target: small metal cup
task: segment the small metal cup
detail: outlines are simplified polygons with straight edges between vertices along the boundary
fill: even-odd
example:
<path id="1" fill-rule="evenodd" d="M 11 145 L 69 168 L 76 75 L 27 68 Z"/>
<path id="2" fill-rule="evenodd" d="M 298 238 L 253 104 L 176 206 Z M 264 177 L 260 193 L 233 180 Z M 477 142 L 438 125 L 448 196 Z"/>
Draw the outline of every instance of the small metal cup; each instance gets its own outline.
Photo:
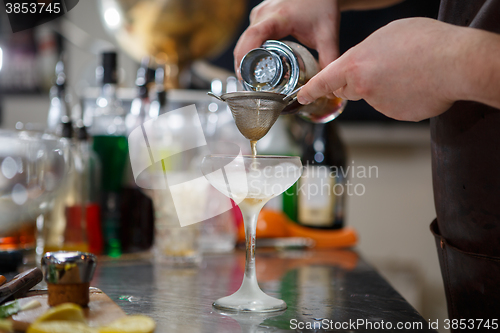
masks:
<path id="1" fill-rule="evenodd" d="M 47 252 L 42 259 L 42 268 L 48 287 L 48 305 L 53 306 L 68 302 L 77 304 L 86 307 L 89 302 L 89 288 L 97 263 L 96 257 L 91 253 L 59 251 L 61 252 Z"/>

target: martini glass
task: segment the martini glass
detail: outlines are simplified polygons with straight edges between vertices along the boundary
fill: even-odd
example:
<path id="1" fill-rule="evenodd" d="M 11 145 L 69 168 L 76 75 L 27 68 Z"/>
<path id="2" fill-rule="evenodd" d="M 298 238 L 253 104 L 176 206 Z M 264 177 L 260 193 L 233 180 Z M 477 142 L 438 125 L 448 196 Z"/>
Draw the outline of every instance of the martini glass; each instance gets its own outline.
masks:
<path id="1" fill-rule="evenodd" d="M 302 165 L 299 157 L 277 156 L 209 155 L 204 158 L 201 165 L 202 171 L 208 182 L 219 191 L 233 200 L 239 206 L 243 216 L 244 222 L 246 242 L 246 260 L 244 277 L 241 287 L 232 295 L 219 299 L 213 303 L 214 307 L 220 310 L 251 312 L 272 312 L 286 309 L 287 305 L 284 301 L 267 295 L 258 286 L 255 270 L 255 241 L 257 218 L 262 208 L 268 201 L 284 192 L 296 182 L 302 173 Z"/>

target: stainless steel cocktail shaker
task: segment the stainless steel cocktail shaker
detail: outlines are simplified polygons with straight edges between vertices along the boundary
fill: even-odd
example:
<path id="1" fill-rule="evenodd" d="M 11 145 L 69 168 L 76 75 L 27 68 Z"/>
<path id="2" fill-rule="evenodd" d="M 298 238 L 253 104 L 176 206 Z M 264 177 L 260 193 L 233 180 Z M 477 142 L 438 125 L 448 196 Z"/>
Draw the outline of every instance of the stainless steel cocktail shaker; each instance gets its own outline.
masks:
<path id="1" fill-rule="evenodd" d="M 295 42 L 268 40 L 259 48 L 254 49 L 248 52 L 243 58 L 240 64 L 240 71 L 244 88 L 251 91 L 267 91 L 279 93 L 287 95 L 304 84 L 317 74 L 320 69 L 319 64 L 310 52 L 303 46 Z M 324 97 L 311 104 L 306 106 L 301 106 L 298 102 L 294 102 L 283 110 L 280 114 L 290 114 L 297 113 L 303 117 L 313 122 L 320 123 L 324 123 L 332 120 L 338 116 L 344 109 L 346 102 L 340 98 L 330 99 Z"/>

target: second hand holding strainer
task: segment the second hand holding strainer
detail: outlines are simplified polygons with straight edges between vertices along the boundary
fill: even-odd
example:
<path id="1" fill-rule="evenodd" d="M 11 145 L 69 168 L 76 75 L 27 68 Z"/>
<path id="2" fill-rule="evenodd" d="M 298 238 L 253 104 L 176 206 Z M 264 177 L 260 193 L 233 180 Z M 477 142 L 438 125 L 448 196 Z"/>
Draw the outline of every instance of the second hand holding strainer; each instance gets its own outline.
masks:
<path id="1" fill-rule="evenodd" d="M 274 124 L 285 107 L 294 102 L 297 98 L 297 94 L 302 87 L 301 86 L 288 95 L 277 93 L 264 91 L 260 92 L 250 91 L 232 92 L 218 96 L 212 92 L 208 92 L 209 95 L 227 103 L 231 111 L 237 127 L 243 136 L 251 141 L 257 141 L 267 134 L 270 129 Z"/>

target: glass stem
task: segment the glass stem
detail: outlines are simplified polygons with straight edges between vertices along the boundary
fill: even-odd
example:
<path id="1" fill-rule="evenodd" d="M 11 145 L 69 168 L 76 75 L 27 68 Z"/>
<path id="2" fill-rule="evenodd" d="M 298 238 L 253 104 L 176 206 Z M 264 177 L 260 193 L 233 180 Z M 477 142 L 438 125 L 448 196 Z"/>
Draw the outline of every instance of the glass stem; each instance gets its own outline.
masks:
<path id="1" fill-rule="evenodd" d="M 245 275 L 250 278 L 254 278 L 255 274 L 255 251 L 256 231 L 256 227 L 257 217 L 252 215 L 249 222 L 245 221 L 245 227 L 246 249 L 246 256 Z"/>
<path id="2" fill-rule="evenodd" d="M 255 270 L 256 230 L 258 216 L 260 211 L 266 202 L 250 207 L 246 207 L 242 211 L 245 229 L 246 249 L 246 256 L 245 273 L 243 281 L 242 288 L 246 287 L 254 289 L 256 288 L 260 289 L 258 286 Z"/>

